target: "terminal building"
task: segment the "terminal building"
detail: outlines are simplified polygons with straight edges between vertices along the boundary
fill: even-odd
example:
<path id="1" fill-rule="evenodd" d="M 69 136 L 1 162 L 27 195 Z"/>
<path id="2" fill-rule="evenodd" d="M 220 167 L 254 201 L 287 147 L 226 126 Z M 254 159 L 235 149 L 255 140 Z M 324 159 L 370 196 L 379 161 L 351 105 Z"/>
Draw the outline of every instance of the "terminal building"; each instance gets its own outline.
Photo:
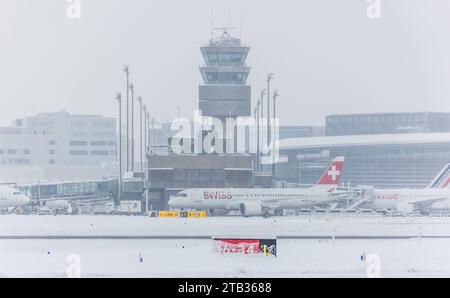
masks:
<path id="1" fill-rule="evenodd" d="M 299 126 L 292 125 L 288 126 L 280 126 L 279 129 L 279 140 L 293 138 L 308 137 L 312 137 L 325 136 L 325 127 L 313 126 Z"/>
<path id="2" fill-rule="evenodd" d="M 419 112 L 415 113 L 350 114 L 346 115 L 330 115 L 326 117 L 326 136 L 306 138 L 297 137 L 280 140 L 280 162 L 276 167 L 276 180 L 302 184 L 315 184 L 326 167 L 333 158 L 343 155 L 346 159 L 341 182 L 345 184 L 368 186 L 373 186 L 379 188 L 419 188 L 427 186 L 431 181 L 450 160 L 450 113 Z"/>
<path id="3" fill-rule="evenodd" d="M 357 135 L 384 134 L 422 133 L 431 133 L 450 132 L 450 113 L 421 112 L 419 113 L 390 113 L 368 114 L 357 114 L 335 115 L 330 115 L 326 117 L 326 136 Z"/>
<path id="4" fill-rule="evenodd" d="M 154 122 L 149 129 L 149 144 L 151 148 L 155 151 L 160 153 L 167 152 L 167 148 L 169 147 L 169 141 L 175 134 L 177 132 L 171 129 L 171 122 Z M 290 125 L 286 126 L 279 126 L 279 138 L 284 139 L 306 137 L 312 137 L 325 136 L 325 127 L 315 126 L 305 126 Z"/>
<path id="5" fill-rule="evenodd" d="M 450 133 L 417 133 L 413 134 L 393 134 L 349 136 L 335 136 L 304 138 L 297 138 L 281 140 L 280 145 L 281 162 L 276 166 L 276 180 L 303 184 L 315 184 L 331 160 L 336 157 L 343 155 L 346 159 L 341 182 L 345 184 L 371 186 L 379 188 L 421 188 L 427 186 L 446 164 L 450 162 Z"/>

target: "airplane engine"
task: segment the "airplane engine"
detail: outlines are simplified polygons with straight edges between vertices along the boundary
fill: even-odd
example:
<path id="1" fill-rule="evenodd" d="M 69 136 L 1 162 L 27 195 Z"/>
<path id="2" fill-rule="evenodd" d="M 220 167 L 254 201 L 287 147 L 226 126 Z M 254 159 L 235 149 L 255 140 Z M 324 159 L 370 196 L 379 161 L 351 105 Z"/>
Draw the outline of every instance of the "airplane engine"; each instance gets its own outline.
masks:
<path id="1" fill-rule="evenodd" d="M 213 216 L 225 216 L 229 214 L 230 212 L 230 210 L 220 209 L 209 209 L 208 211 L 208 215 Z"/>
<path id="2" fill-rule="evenodd" d="M 409 213 L 413 213 L 414 206 L 412 204 L 406 203 L 399 203 L 397 206 L 397 210 L 402 213 L 409 214 Z"/>
<path id="3" fill-rule="evenodd" d="M 258 202 L 245 202 L 240 205 L 240 210 L 241 214 L 245 217 L 258 216 L 260 216 L 264 214 L 263 209 L 260 203 Z"/>

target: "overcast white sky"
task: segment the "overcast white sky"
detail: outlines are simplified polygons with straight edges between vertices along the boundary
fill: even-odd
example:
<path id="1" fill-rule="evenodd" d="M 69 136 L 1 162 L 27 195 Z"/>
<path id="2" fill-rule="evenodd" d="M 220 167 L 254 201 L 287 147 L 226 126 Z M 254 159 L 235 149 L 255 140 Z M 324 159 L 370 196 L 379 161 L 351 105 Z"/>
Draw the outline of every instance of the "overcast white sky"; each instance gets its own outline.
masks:
<path id="1" fill-rule="evenodd" d="M 227 25 L 231 9 L 233 24 L 240 27 L 242 14 L 242 37 L 244 42 L 252 47 L 248 62 L 253 67 L 249 82 L 253 87 L 253 98 L 257 97 L 264 86 L 265 76 L 269 70 L 277 74 L 273 86 L 280 90 L 279 109 L 282 123 L 323 125 L 326 113 L 413 111 L 450 111 L 450 0 L 382 0 L 382 18 L 378 20 L 367 19 L 367 0 L 189 0 L 82 0 L 81 20 L 68 20 L 65 0 L 0 0 L 0 125 L 7 125 L 15 118 L 41 112 L 65 110 L 75 113 L 92 113 L 110 116 L 116 115 L 115 91 L 125 92 L 124 76 L 121 70 L 123 64 L 129 64 L 137 93 L 142 95 L 150 106 L 152 115 L 161 120 L 169 119 L 177 115 L 177 107 L 181 106 L 182 114 L 190 118 L 198 101 L 198 86 L 202 80 L 198 68 L 202 61 L 199 46 L 207 42 L 210 35 L 210 16 L 213 11 L 216 26 Z"/>

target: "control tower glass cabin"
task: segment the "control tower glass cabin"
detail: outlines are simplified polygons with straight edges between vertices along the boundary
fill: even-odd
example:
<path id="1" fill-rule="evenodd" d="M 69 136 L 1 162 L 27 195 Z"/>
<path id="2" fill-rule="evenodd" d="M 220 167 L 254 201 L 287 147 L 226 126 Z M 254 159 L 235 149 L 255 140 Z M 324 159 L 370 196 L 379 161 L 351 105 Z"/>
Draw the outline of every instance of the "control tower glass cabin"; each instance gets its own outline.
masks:
<path id="1" fill-rule="evenodd" d="M 251 115 L 251 87 L 245 84 L 251 69 L 245 64 L 250 48 L 242 45 L 240 39 L 232 37 L 225 29 L 221 37 L 216 39 L 212 39 L 208 45 L 200 48 L 204 59 L 205 65 L 199 68 L 203 78 L 204 84 L 199 87 L 199 107 L 203 114 L 203 116 L 214 117 L 222 119 L 226 118 L 247 117 Z"/>

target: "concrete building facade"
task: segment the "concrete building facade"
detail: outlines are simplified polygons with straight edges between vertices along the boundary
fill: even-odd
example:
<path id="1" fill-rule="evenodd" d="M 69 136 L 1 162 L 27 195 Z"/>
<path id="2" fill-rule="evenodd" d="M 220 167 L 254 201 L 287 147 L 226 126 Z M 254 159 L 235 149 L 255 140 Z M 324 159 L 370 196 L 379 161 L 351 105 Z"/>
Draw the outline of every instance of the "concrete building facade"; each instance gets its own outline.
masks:
<path id="1" fill-rule="evenodd" d="M 63 111 L 55 113 L 42 113 L 37 115 L 16 120 L 13 127 L 0 128 L 0 167 L 43 167 L 47 166 L 94 167 L 108 167 L 115 166 L 117 162 L 117 138 L 115 118 L 90 115 L 75 115 Z"/>
<path id="2" fill-rule="evenodd" d="M 47 140 L 48 153 L 49 157 L 48 164 L 53 165 L 76 166 L 91 166 L 95 167 L 100 166 L 108 166 L 117 162 L 117 156 L 118 152 L 117 145 L 116 119 L 94 115 L 79 115 L 71 114 L 63 111 L 55 113 L 43 113 L 33 116 L 25 118 L 21 121 L 23 128 L 24 135 L 33 136 L 37 136 Z"/>

